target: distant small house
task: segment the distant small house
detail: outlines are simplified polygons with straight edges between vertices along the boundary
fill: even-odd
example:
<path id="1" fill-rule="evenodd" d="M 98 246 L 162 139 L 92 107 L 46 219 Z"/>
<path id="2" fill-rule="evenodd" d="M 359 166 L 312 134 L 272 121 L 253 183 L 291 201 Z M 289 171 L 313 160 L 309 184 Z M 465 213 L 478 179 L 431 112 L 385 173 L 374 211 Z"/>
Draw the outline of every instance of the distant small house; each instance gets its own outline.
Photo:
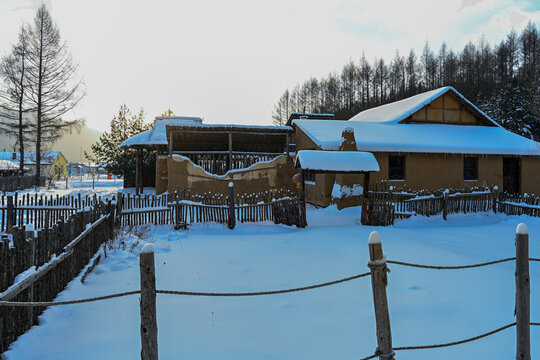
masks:
<path id="1" fill-rule="evenodd" d="M 41 175 L 54 180 L 67 177 L 67 161 L 61 152 L 42 152 L 40 164 L 41 166 Z M 28 171 L 25 171 L 25 174 L 35 174 L 36 170 L 36 152 L 24 152 L 25 159 L 24 164 Z M 12 152 L 2 151 L 0 154 L 0 160 L 4 160 L 9 161 L 18 165 L 19 164 L 20 154 L 17 152 Z"/>
<path id="2" fill-rule="evenodd" d="M 349 120 L 321 120 L 299 119 L 293 121 L 296 130 L 295 139 L 297 150 L 341 150 L 346 134 L 353 150 L 372 152 L 380 165 L 380 172 L 373 174 L 372 181 L 377 182 L 384 180 L 398 188 L 405 187 L 415 190 L 427 189 L 432 190 L 481 186 L 497 186 L 504 191 L 512 193 L 531 193 L 540 194 L 540 143 L 531 140 L 505 130 L 452 87 L 444 87 L 361 112 Z M 319 174 L 308 183 L 306 190 L 306 201 L 325 206 L 330 203 L 337 180 L 331 175 Z M 349 179 L 347 181 L 362 185 L 362 179 Z"/>

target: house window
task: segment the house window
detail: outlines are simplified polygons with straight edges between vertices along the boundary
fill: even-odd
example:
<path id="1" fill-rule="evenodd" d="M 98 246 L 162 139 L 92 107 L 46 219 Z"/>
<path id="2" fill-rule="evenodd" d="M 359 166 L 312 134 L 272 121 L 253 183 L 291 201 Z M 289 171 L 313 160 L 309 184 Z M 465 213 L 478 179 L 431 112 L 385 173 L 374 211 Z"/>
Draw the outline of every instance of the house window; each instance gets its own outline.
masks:
<path id="1" fill-rule="evenodd" d="M 478 178 L 478 158 L 476 157 L 464 157 L 464 161 L 463 162 L 464 166 L 463 171 L 464 180 L 477 180 Z"/>
<path id="2" fill-rule="evenodd" d="M 405 180 L 405 156 L 389 156 L 389 180 Z"/>
<path id="3" fill-rule="evenodd" d="M 305 182 L 306 184 L 315 185 L 316 181 L 316 174 L 312 172 L 307 171 L 306 173 L 305 171 Z"/>

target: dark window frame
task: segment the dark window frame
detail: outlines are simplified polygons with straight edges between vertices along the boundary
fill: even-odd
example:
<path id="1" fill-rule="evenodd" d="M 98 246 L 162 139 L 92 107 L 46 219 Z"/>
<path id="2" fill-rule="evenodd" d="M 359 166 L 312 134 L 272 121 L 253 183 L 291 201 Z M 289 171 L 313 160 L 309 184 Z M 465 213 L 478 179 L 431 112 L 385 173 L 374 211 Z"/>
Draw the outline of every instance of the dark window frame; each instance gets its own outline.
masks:
<path id="1" fill-rule="evenodd" d="M 406 159 L 405 155 L 389 155 L 388 160 L 388 176 L 389 180 L 405 181 L 406 176 Z"/>
<path id="2" fill-rule="evenodd" d="M 308 171 L 306 172 L 305 173 L 305 182 L 314 183 L 316 183 L 316 174 L 313 172 Z"/>
<path id="3" fill-rule="evenodd" d="M 463 156 L 463 180 L 466 181 L 478 181 L 478 157 L 465 156 L 464 158 Z"/>

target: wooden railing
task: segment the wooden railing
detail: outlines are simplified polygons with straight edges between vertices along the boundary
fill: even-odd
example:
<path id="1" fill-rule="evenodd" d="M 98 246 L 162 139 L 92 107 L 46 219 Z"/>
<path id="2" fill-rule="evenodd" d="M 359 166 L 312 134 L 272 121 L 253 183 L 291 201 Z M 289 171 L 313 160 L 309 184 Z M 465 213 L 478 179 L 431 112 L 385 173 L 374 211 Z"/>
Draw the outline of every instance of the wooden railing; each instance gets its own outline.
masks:
<path id="1" fill-rule="evenodd" d="M 46 196 L 37 194 L 31 195 L 29 193 L 23 194 L 16 193 L 11 195 L 0 195 L 0 231 L 3 232 L 14 226 L 23 226 L 27 224 L 32 224 L 37 228 L 50 227 L 60 219 L 66 219 L 76 211 L 93 205 L 101 201 L 101 197 L 93 196 L 94 197 L 87 196 L 83 197 L 79 194 L 78 196 L 68 195 L 63 196 L 55 195 Z"/>
<path id="2" fill-rule="evenodd" d="M 31 175 L 25 175 L 20 177 L 18 176 L 14 176 L 0 177 L 0 191 L 5 192 L 10 192 L 18 190 L 22 190 L 33 187 L 35 184 L 35 177 Z M 41 176 L 38 186 L 45 186 L 46 178 Z"/>
<path id="3" fill-rule="evenodd" d="M 230 170 L 247 168 L 258 162 L 266 161 L 270 161 L 279 156 L 284 155 L 284 153 L 245 152 L 213 151 L 176 151 L 172 153 L 187 157 L 195 164 L 202 167 L 207 172 L 218 175 L 222 175 Z"/>
<path id="4" fill-rule="evenodd" d="M 453 189 L 432 192 L 426 191 L 420 191 L 416 193 L 409 191 L 396 191 L 384 183 L 382 184 L 374 184 L 369 193 L 370 200 L 376 203 L 384 203 L 391 204 L 394 208 L 394 218 L 402 218 L 417 215 L 429 216 L 442 215 L 444 219 L 450 214 L 460 213 L 499 212 L 509 215 L 526 215 L 540 217 L 540 198 L 528 195 L 516 195 L 499 192 L 497 188 Z"/>
<path id="5" fill-rule="evenodd" d="M 185 228 L 191 224 L 212 222 L 224 224 L 228 224 L 231 229 L 237 221 L 242 223 L 248 222 L 273 221 L 277 223 L 302 226 L 305 221 L 301 221 L 300 210 L 300 201 L 287 190 L 274 190 L 260 193 L 246 194 L 235 194 L 231 197 L 220 194 L 191 194 L 187 191 L 177 192 L 172 194 L 154 195 L 120 195 L 117 202 L 120 225 L 167 224 L 171 224 L 178 228 Z"/>
<path id="6" fill-rule="evenodd" d="M 114 208 L 110 202 L 106 203 L 102 202 L 75 213 L 63 220 L 59 220 L 50 226 L 35 231 L 33 226 L 15 226 L 10 229 L 11 234 L 2 234 L 0 246 L 0 301 L 51 301 L 72 281 L 89 262 L 102 244 L 113 237 L 114 221 Z M 22 307 L 0 307 L 0 352 L 7 350 L 8 346 L 32 326 L 38 323 L 38 317 L 44 309 L 43 307 L 26 308 Z M 24 272 L 23 280 L 18 280 L 18 275 Z"/>

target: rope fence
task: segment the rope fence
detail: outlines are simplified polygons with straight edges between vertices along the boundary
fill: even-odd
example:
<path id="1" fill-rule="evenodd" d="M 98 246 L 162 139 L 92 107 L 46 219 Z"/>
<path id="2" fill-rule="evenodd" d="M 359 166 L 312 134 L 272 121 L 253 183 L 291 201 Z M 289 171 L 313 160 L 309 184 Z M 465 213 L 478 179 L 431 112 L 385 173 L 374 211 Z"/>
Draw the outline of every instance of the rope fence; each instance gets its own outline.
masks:
<path id="1" fill-rule="evenodd" d="M 530 322 L 530 318 L 524 319 L 518 301 L 521 290 L 518 284 L 519 276 L 528 276 L 528 264 L 526 268 L 526 274 L 520 274 L 518 267 L 529 261 L 540 262 L 540 258 L 528 258 L 528 234 L 516 233 L 516 248 L 522 239 L 526 237 L 527 245 L 527 254 L 516 251 L 517 256 L 474 264 L 453 266 L 437 265 L 429 265 L 389 260 L 383 254 L 378 232 L 372 232 L 369 242 L 370 258 L 368 265 L 371 271 L 331 281 L 300 287 L 275 290 L 244 292 L 205 292 L 166 290 L 156 290 L 155 285 L 155 274 L 153 244 L 146 244 L 140 253 L 141 271 L 141 289 L 83 299 L 52 302 L 38 302 L 0 301 L 0 306 L 25 307 L 42 307 L 68 305 L 87 303 L 134 295 L 141 295 L 141 328 L 142 346 L 157 347 L 157 322 L 155 314 L 155 302 L 156 294 L 188 296 L 223 297 L 244 297 L 273 295 L 298 292 L 331 286 L 366 277 L 371 275 L 376 318 L 378 347 L 374 353 L 359 360 L 367 360 L 375 358 L 384 359 L 393 359 L 394 351 L 419 350 L 449 347 L 471 342 L 487 337 L 516 326 L 519 340 L 520 327 L 540 326 L 540 322 Z M 450 270 L 477 268 L 508 262 L 516 260 L 516 321 L 485 333 L 469 338 L 451 342 L 437 344 L 410 346 L 392 347 L 390 329 L 388 306 L 386 298 L 387 274 L 389 270 L 386 264 L 392 264 L 423 269 Z M 152 280 L 153 285 L 149 285 L 142 280 L 142 269 L 149 273 Z M 143 304 L 147 304 L 149 300 L 153 300 L 153 310 L 143 309 Z M 527 302 L 527 314 L 530 314 L 530 304 Z M 145 325 L 145 321 L 153 322 Z M 143 314 L 147 320 L 143 320 Z"/>

